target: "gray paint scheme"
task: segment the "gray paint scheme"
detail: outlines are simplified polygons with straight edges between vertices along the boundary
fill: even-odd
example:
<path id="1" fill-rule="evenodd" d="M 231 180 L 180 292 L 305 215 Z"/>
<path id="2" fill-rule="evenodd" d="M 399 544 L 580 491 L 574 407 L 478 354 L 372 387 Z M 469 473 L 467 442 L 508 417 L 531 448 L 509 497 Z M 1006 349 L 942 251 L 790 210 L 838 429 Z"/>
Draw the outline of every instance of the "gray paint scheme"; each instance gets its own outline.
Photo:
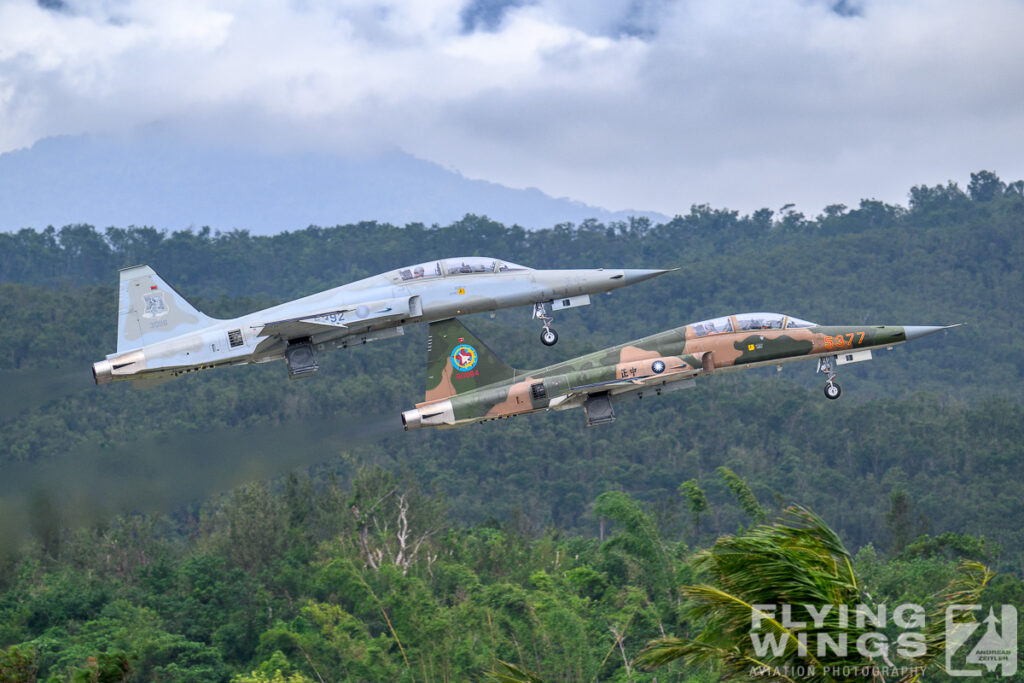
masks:
<path id="1" fill-rule="evenodd" d="M 186 373 L 226 365 L 268 362 L 285 358 L 288 345 L 309 342 L 317 352 L 401 335 L 405 324 L 430 322 L 450 317 L 557 300 L 565 307 L 589 304 L 587 295 L 605 292 L 645 280 L 670 271 L 636 269 L 536 270 L 492 258 L 466 257 L 440 260 L 388 272 L 225 321 L 208 317 L 194 308 L 149 266 L 137 266 L 120 271 L 117 351 L 92 366 L 96 384 L 133 380 L 138 387 L 165 381 Z"/>

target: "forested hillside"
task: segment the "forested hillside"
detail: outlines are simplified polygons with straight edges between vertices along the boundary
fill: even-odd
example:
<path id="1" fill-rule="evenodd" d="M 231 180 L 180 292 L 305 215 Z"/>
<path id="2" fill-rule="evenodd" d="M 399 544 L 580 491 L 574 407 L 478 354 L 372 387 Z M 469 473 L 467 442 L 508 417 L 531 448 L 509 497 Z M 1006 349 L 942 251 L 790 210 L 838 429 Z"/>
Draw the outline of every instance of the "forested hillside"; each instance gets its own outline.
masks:
<path id="1" fill-rule="evenodd" d="M 982 171 L 962 190 L 955 185 L 911 188 L 907 208 L 866 200 L 855 208 L 832 206 L 817 218 L 765 209 L 747 217 L 701 205 L 665 224 L 589 222 L 530 232 L 471 215 L 451 226 L 357 224 L 257 237 L 248 234 L 77 226 L 0 235 L 0 513 L 0 648 L 17 646 L 0 665 L 66 677 L 106 667 L 141 680 L 222 680 L 244 674 L 271 681 L 276 670 L 300 680 L 457 680 L 478 677 L 502 658 L 556 681 L 651 677 L 627 664 L 648 639 L 684 628 L 675 584 L 692 579 L 688 553 L 794 502 L 813 508 L 840 534 L 879 593 L 893 599 L 934 594 L 950 579 L 957 557 L 977 558 L 1002 571 L 993 591 L 1023 605 L 1024 509 L 1024 389 L 1024 186 Z M 446 430 L 402 433 L 398 413 L 423 398 L 425 329 L 412 326 L 402 338 L 322 355 L 320 374 L 289 383 L 283 364 L 220 369 L 146 390 L 92 384 L 89 367 L 115 347 L 117 268 L 146 262 L 201 310 L 216 317 L 236 315 L 430 257 L 489 255 L 535 267 L 680 267 L 680 271 L 595 299 L 592 306 L 557 314 L 560 344 L 544 348 L 527 308 L 464 321 L 514 367 L 534 367 L 702 318 L 743 311 L 780 311 L 825 324 L 967 324 L 842 368 L 843 400 L 825 401 L 812 363 L 710 378 L 691 391 L 619 406 L 615 424 L 587 430 L 579 410 Z M 744 479 L 762 513 L 736 492 L 729 471 Z M 677 680 L 714 680 L 714 674 L 676 669 Z M 399 556 L 394 529 L 405 524 L 409 544 Z M 708 496 L 706 512 L 684 493 L 698 490 Z"/>

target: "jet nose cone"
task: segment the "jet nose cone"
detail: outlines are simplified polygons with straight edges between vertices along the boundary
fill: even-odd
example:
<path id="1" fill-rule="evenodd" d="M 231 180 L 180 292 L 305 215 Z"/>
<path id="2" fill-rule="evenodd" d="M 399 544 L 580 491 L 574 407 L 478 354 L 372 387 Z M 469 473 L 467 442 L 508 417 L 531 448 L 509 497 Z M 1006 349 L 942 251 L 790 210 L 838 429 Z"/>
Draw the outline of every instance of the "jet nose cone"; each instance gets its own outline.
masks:
<path id="1" fill-rule="evenodd" d="M 624 269 L 622 272 L 625 285 L 638 283 L 678 269 Z"/>
<path id="2" fill-rule="evenodd" d="M 959 326 L 959 324 L 955 325 L 943 326 L 904 326 L 906 341 L 910 341 L 945 329 Z"/>

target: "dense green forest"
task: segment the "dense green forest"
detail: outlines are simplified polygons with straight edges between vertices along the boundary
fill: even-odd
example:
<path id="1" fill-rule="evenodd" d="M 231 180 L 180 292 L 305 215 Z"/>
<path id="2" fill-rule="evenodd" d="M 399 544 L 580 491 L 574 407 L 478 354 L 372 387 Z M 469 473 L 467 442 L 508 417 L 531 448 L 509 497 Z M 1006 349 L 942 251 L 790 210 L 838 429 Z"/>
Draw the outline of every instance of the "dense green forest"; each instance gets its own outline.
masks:
<path id="1" fill-rule="evenodd" d="M 530 232 L 471 215 L 450 226 L 357 224 L 255 237 L 247 233 L 74 226 L 0 234 L 0 543 L 0 680 L 230 680 L 461 680 L 479 678 L 501 660 L 550 680 L 716 680 L 716 669 L 675 663 L 661 670 L 638 670 L 632 661 L 649 639 L 695 630 L 677 585 L 697 580 L 691 554 L 797 503 L 818 512 L 856 556 L 856 568 L 875 598 L 927 601 L 953 579 L 958 559 L 975 559 L 999 571 L 984 601 L 1024 605 L 1024 502 L 1024 390 L 1024 185 L 981 171 L 968 186 L 913 187 L 906 208 L 865 199 L 858 207 L 830 206 L 819 217 L 764 209 L 747 216 L 701 205 L 665 224 L 589 222 Z M 320 374 L 289 383 L 283 364 L 230 368 L 189 377 L 149 390 L 93 385 L 88 367 L 115 347 L 117 268 L 146 262 L 201 310 L 217 317 L 233 316 L 427 258 L 476 254 L 538 267 L 678 267 L 682 269 L 557 315 L 560 344 L 543 348 L 526 308 L 465 321 L 513 366 L 538 366 L 698 319 L 747 310 L 781 311 L 824 324 L 969 324 L 842 368 L 843 400 L 825 401 L 812 363 L 711 378 L 689 391 L 620 406 L 615 424 L 587 430 L 577 410 L 448 430 L 402 433 L 398 415 L 423 397 L 425 329 L 412 326 L 402 338 L 321 356 Z"/>

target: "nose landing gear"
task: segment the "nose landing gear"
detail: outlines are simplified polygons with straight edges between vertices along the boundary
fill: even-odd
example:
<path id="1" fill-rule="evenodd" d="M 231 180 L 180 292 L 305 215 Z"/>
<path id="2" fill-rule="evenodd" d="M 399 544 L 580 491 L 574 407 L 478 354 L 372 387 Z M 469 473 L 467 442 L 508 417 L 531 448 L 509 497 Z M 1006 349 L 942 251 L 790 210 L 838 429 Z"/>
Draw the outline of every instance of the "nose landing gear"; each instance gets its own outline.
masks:
<path id="1" fill-rule="evenodd" d="M 833 380 L 829 380 L 824 387 L 824 392 L 826 397 L 831 400 L 838 399 L 842 394 L 841 386 Z"/>
<path id="2" fill-rule="evenodd" d="M 833 369 L 833 362 L 836 356 L 827 356 L 819 358 L 817 372 L 827 374 L 827 379 L 824 388 L 824 392 L 827 399 L 832 400 L 836 400 L 841 396 L 842 390 L 840 385 L 836 380 L 836 374 Z"/>
<path id="3" fill-rule="evenodd" d="M 542 343 L 547 346 L 552 346 L 556 344 L 558 340 L 558 335 L 556 331 L 550 327 L 554 317 L 548 315 L 545 302 L 535 303 L 532 319 L 541 319 L 543 326 L 540 337 Z"/>

